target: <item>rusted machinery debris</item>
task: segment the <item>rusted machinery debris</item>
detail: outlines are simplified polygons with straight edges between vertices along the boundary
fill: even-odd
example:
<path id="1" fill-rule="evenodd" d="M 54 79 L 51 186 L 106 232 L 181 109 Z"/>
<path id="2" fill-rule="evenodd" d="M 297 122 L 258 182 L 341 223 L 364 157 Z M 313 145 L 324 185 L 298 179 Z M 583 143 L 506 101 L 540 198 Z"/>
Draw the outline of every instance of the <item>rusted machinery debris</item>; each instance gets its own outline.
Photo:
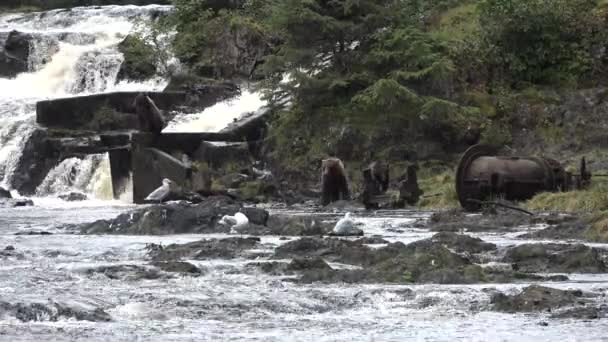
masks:
<path id="1" fill-rule="evenodd" d="M 480 209 L 480 202 L 496 198 L 500 198 L 512 201 L 518 201 L 532 198 L 537 193 L 546 191 L 551 192 L 576 190 L 587 187 L 590 183 L 591 175 L 586 169 L 585 159 L 581 159 L 580 174 L 576 175 L 566 171 L 560 163 L 553 159 L 542 157 L 526 157 L 496 156 L 496 151 L 491 147 L 484 145 L 476 145 L 469 148 L 462 157 L 456 171 L 456 189 L 459 201 L 466 210 L 476 211 Z"/>

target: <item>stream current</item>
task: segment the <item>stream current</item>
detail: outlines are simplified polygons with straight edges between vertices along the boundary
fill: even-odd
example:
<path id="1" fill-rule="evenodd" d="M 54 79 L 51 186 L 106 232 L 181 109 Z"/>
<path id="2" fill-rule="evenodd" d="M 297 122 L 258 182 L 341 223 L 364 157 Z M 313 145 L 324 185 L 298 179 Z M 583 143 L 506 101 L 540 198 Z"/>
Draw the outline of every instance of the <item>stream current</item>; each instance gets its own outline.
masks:
<path id="1" fill-rule="evenodd" d="M 88 158 L 66 160 L 47 176 L 34 198 L 35 207 L 0 209 L 0 251 L 11 245 L 20 256 L 0 257 L 0 341 L 319 341 L 608 341 L 608 320 L 548 319 L 547 313 L 509 314 L 486 310 L 490 299 L 489 288 L 514 294 L 529 284 L 416 285 L 296 284 L 245 267 L 246 259 L 189 261 L 206 270 L 201 276 L 129 281 L 86 272 L 90 267 L 104 265 L 145 265 L 146 246 L 151 243 L 184 243 L 218 235 L 129 236 L 76 234 L 69 225 L 112 218 L 135 207 L 127 201 L 109 200 L 109 173 L 106 156 L 92 156 Z M 115 46 L 133 29 L 135 22 L 153 12 L 171 10 L 165 6 L 106 6 L 25 14 L 13 14 L 0 17 L 0 34 L 15 30 L 37 34 L 41 39 L 32 53 L 30 71 L 11 79 L 0 78 L 0 185 L 9 186 L 24 141 L 35 127 L 35 104 L 38 100 L 122 90 L 162 90 L 167 81 L 155 79 L 140 83 L 116 83 L 116 76 L 123 58 Z M 366 235 L 378 235 L 387 240 L 407 243 L 430 237 L 433 233 L 417 227 L 415 221 L 428 219 L 430 212 L 397 211 L 353 216 L 363 225 Z M 243 112 L 255 110 L 263 102 L 246 91 L 239 101 L 224 104 L 194 120 L 184 119 L 170 126 L 171 131 L 217 130 Z M 539 283 L 561 289 L 577 289 L 601 294 L 593 300 L 605 305 L 608 286 L 608 275 L 569 274 L 570 281 Z M 541 227 L 520 227 L 517 231 L 471 234 L 502 247 L 529 242 L 516 236 Z M 58 306 L 72 308 L 70 312 L 102 310 L 109 314 L 109 319 L 88 321 L 69 314 L 52 315 Z M 42 307 L 34 319 L 25 320 L 2 310 L 2 304 Z M 65 202 L 56 198 L 57 193 L 78 189 L 89 194 L 91 199 L 83 202 Z M 296 237 L 262 236 L 263 247 L 269 250 Z M 299 210 L 273 210 L 294 215 L 310 212 L 306 208 Z M 50 42 L 58 43 L 59 49 L 51 55 L 47 52 Z M 77 176 L 65 179 L 65 170 L 73 170 Z M 317 213 L 333 219 L 343 214 Z M 230 117 L 218 117 L 219 112 L 231 112 Z M 601 249 L 608 245 L 592 244 Z"/>

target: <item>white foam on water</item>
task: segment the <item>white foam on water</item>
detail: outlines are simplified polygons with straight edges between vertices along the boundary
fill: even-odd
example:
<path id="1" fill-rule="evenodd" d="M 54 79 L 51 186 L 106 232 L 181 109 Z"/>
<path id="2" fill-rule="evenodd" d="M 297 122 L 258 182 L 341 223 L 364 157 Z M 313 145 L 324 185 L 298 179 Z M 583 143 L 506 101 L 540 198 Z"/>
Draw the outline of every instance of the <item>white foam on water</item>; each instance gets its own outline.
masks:
<path id="1" fill-rule="evenodd" d="M 236 119 L 238 119 L 245 114 L 257 111 L 268 103 L 262 97 L 261 93 L 248 90 L 243 90 L 242 94 L 234 99 L 221 102 L 207 108 L 201 112 L 187 115 L 180 116 L 170 123 L 162 132 L 217 132 L 226 127 Z"/>

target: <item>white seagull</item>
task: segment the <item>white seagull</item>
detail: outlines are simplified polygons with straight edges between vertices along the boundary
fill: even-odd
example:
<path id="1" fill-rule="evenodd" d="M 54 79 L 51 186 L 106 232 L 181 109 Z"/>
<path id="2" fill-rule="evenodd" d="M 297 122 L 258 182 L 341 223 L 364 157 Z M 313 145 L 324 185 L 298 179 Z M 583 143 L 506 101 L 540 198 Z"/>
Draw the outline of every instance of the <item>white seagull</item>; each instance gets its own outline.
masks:
<path id="1" fill-rule="evenodd" d="M 353 221 L 350 217 L 351 213 L 347 212 L 344 217 L 339 220 L 333 228 L 332 235 L 342 236 L 346 236 L 363 235 L 363 231 L 355 226 Z"/>

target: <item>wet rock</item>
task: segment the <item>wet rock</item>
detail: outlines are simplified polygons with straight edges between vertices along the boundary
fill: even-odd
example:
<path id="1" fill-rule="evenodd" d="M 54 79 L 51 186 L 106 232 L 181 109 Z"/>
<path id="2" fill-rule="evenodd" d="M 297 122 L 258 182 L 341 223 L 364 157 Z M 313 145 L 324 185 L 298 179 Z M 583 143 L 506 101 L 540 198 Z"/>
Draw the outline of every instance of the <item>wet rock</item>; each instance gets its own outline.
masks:
<path id="1" fill-rule="evenodd" d="M 88 199 L 87 195 L 83 193 L 79 192 L 68 192 L 70 193 L 61 194 L 57 197 L 65 201 L 84 201 Z"/>
<path id="2" fill-rule="evenodd" d="M 5 77 L 12 78 L 23 72 L 35 71 L 35 67 L 40 67 L 50 60 L 50 56 L 57 52 L 59 48 L 58 41 L 47 36 L 38 34 L 20 32 L 15 30 L 6 33 L 0 34 L 0 77 Z M 31 53 L 35 51 L 35 55 Z"/>
<path id="3" fill-rule="evenodd" d="M 525 272 L 571 273 L 569 272 L 584 273 L 599 273 L 606 272 L 606 266 L 598 249 L 593 248 L 580 244 L 568 245 L 570 244 L 526 244 L 514 247 L 508 250 L 503 260 L 505 262 L 512 262 L 514 270 Z"/>
<path id="4" fill-rule="evenodd" d="M 102 266 L 86 269 L 85 274 L 89 275 L 98 274 L 102 274 L 111 279 L 116 279 L 130 281 L 135 281 L 145 279 L 158 279 L 164 276 L 156 269 L 150 267 L 134 265 L 110 265 L 108 266 Z"/>
<path id="5" fill-rule="evenodd" d="M 457 252 L 467 252 L 473 254 L 496 250 L 496 245 L 491 243 L 485 242 L 483 240 L 466 235 L 457 234 L 450 232 L 439 232 L 429 239 L 431 243 L 439 243 Z"/>
<path id="6" fill-rule="evenodd" d="M 149 248 L 148 256 L 155 261 L 170 261 L 177 260 L 184 258 L 196 260 L 219 259 L 230 259 L 247 256 L 247 251 L 259 246 L 260 239 L 252 237 L 244 238 L 236 237 L 221 239 L 210 239 L 197 241 L 185 244 L 172 244 L 165 247 L 154 245 Z"/>
<path id="7" fill-rule="evenodd" d="M 433 214 L 427 224 L 427 228 L 432 231 L 445 232 L 456 232 L 465 231 L 472 232 L 495 231 L 503 232 L 512 230 L 516 227 L 533 224 L 533 218 L 529 215 L 520 212 L 503 210 L 499 208 L 492 214 L 487 213 L 481 214 L 465 214 L 458 210 L 452 210 Z"/>
<path id="8" fill-rule="evenodd" d="M 22 148 L 22 152 L 17 162 L 14 174 L 11 180 L 10 187 L 16 190 L 23 195 L 31 195 L 35 194 L 37 188 L 48 174 L 50 170 L 59 164 L 60 158 L 58 151 L 49 142 L 49 134 L 47 130 L 43 129 L 36 129 L 25 141 Z"/>
<path id="9" fill-rule="evenodd" d="M 550 311 L 558 308 L 577 305 L 584 305 L 586 302 L 581 291 L 566 291 L 537 285 L 533 285 L 525 288 L 521 293 L 514 295 L 507 295 L 500 293 L 493 295 L 491 302 L 494 310 L 513 313 L 516 312 L 527 312 Z"/>
<path id="10" fill-rule="evenodd" d="M 242 234 L 259 236 L 266 235 L 273 235 L 272 230 L 268 227 L 249 223 L 247 224 L 234 226 L 230 229 L 235 233 Z"/>
<path id="11" fill-rule="evenodd" d="M 6 302 L 0 302 L 0 316 L 11 315 L 23 322 L 42 321 L 50 321 L 55 322 L 61 319 L 73 319 L 81 321 L 103 322 L 107 322 L 112 320 L 110 315 L 100 308 L 87 304 L 75 302 L 57 302 L 50 300 L 48 302 L 32 303 L 18 303 L 14 304 Z"/>
<path id="12" fill-rule="evenodd" d="M 82 233 L 89 234 L 117 234 L 150 235 L 198 233 L 229 232 L 231 228 L 217 223 L 225 215 L 231 216 L 240 211 L 246 212 L 250 222 L 254 224 L 262 224 L 267 214 L 264 210 L 252 208 L 248 209 L 242 208 L 240 204 L 227 197 L 212 197 L 198 204 L 180 203 L 169 203 L 151 206 L 120 215 L 116 218 L 111 220 L 101 220 L 88 224 L 81 225 L 79 228 Z"/>
<path id="13" fill-rule="evenodd" d="M 332 230 L 333 226 L 323 222 L 319 217 L 311 216 L 299 216 L 277 214 L 279 215 L 271 215 L 267 221 L 267 225 L 273 234 L 277 235 L 292 236 L 306 236 L 323 235 L 327 234 Z"/>
<path id="14" fill-rule="evenodd" d="M 290 263 L 282 262 L 260 262 L 247 264 L 248 267 L 253 267 L 258 268 L 265 273 L 272 275 L 292 275 L 298 273 L 326 271 L 332 270 L 332 268 L 325 262 L 323 258 L 317 257 L 306 257 L 300 258 L 298 257 L 293 259 Z"/>
<path id="15" fill-rule="evenodd" d="M 328 270 L 332 268 L 325 262 L 323 258 L 317 257 L 313 257 L 311 258 L 294 258 L 289 265 L 288 270 L 294 271 L 317 270 Z"/>
<path id="16" fill-rule="evenodd" d="M 465 217 L 465 213 L 462 209 L 458 208 L 459 209 L 453 209 L 442 211 L 437 212 L 432 214 L 428 220 L 432 223 L 443 223 L 459 221 Z"/>
<path id="17" fill-rule="evenodd" d="M 194 274 L 198 275 L 204 272 L 198 267 L 190 263 L 181 261 L 160 261 L 158 262 L 153 262 L 150 264 L 163 270 L 162 271 L 166 272 L 185 273 Z"/>
<path id="18" fill-rule="evenodd" d="M 35 235 L 54 235 L 50 232 L 46 231 L 26 231 L 24 232 L 18 232 L 14 234 L 19 236 L 22 235 L 26 235 L 30 236 Z"/>
<path id="19" fill-rule="evenodd" d="M 536 231 L 518 236 L 519 238 L 526 239 L 546 239 L 561 240 L 578 239 L 587 240 L 586 235 L 589 230 L 589 224 L 583 220 L 570 220 Z"/>
<path id="20" fill-rule="evenodd" d="M 557 319 L 564 319 L 569 318 L 589 320 L 589 319 L 593 319 L 606 318 L 608 311 L 608 309 L 604 307 L 587 306 L 585 307 L 570 308 L 553 313 L 550 317 Z"/>
<path id="21" fill-rule="evenodd" d="M 357 242 L 363 244 L 388 244 L 389 242 L 385 240 L 380 236 L 372 236 L 370 237 L 365 237 L 355 240 Z"/>
<path id="22" fill-rule="evenodd" d="M 0 188 L 0 198 L 5 199 L 11 199 L 12 197 L 11 192 L 1 187 Z"/>
<path id="23" fill-rule="evenodd" d="M 34 204 L 32 200 L 28 199 L 10 199 L 6 198 L 8 199 L 0 199 L 0 208 L 13 208 L 18 207 L 33 206 Z"/>
<path id="24" fill-rule="evenodd" d="M 5 246 L 4 250 L 0 250 L 0 259 L 14 258 L 18 260 L 22 260 L 26 257 L 21 253 L 17 252 L 14 246 L 10 245 L 6 247 Z"/>
<path id="25" fill-rule="evenodd" d="M 326 260 L 361 266 L 362 268 L 350 270 L 333 270 L 325 272 L 308 273 L 300 281 L 307 282 L 320 281 L 325 282 L 404 283 L 471 283 L 488 281 L 482 268 L 472 264 L 469 260 L 454 253 L 437 243 L 411 244 L 393 243 L 381 248 L 371 248 L 359 242 L 329 238 L 325 239 L 317 238 L 304 238 L 289 242 L 275 249 L 275 256 L 280 257 L 309 256 L 322 257 Z"/>

